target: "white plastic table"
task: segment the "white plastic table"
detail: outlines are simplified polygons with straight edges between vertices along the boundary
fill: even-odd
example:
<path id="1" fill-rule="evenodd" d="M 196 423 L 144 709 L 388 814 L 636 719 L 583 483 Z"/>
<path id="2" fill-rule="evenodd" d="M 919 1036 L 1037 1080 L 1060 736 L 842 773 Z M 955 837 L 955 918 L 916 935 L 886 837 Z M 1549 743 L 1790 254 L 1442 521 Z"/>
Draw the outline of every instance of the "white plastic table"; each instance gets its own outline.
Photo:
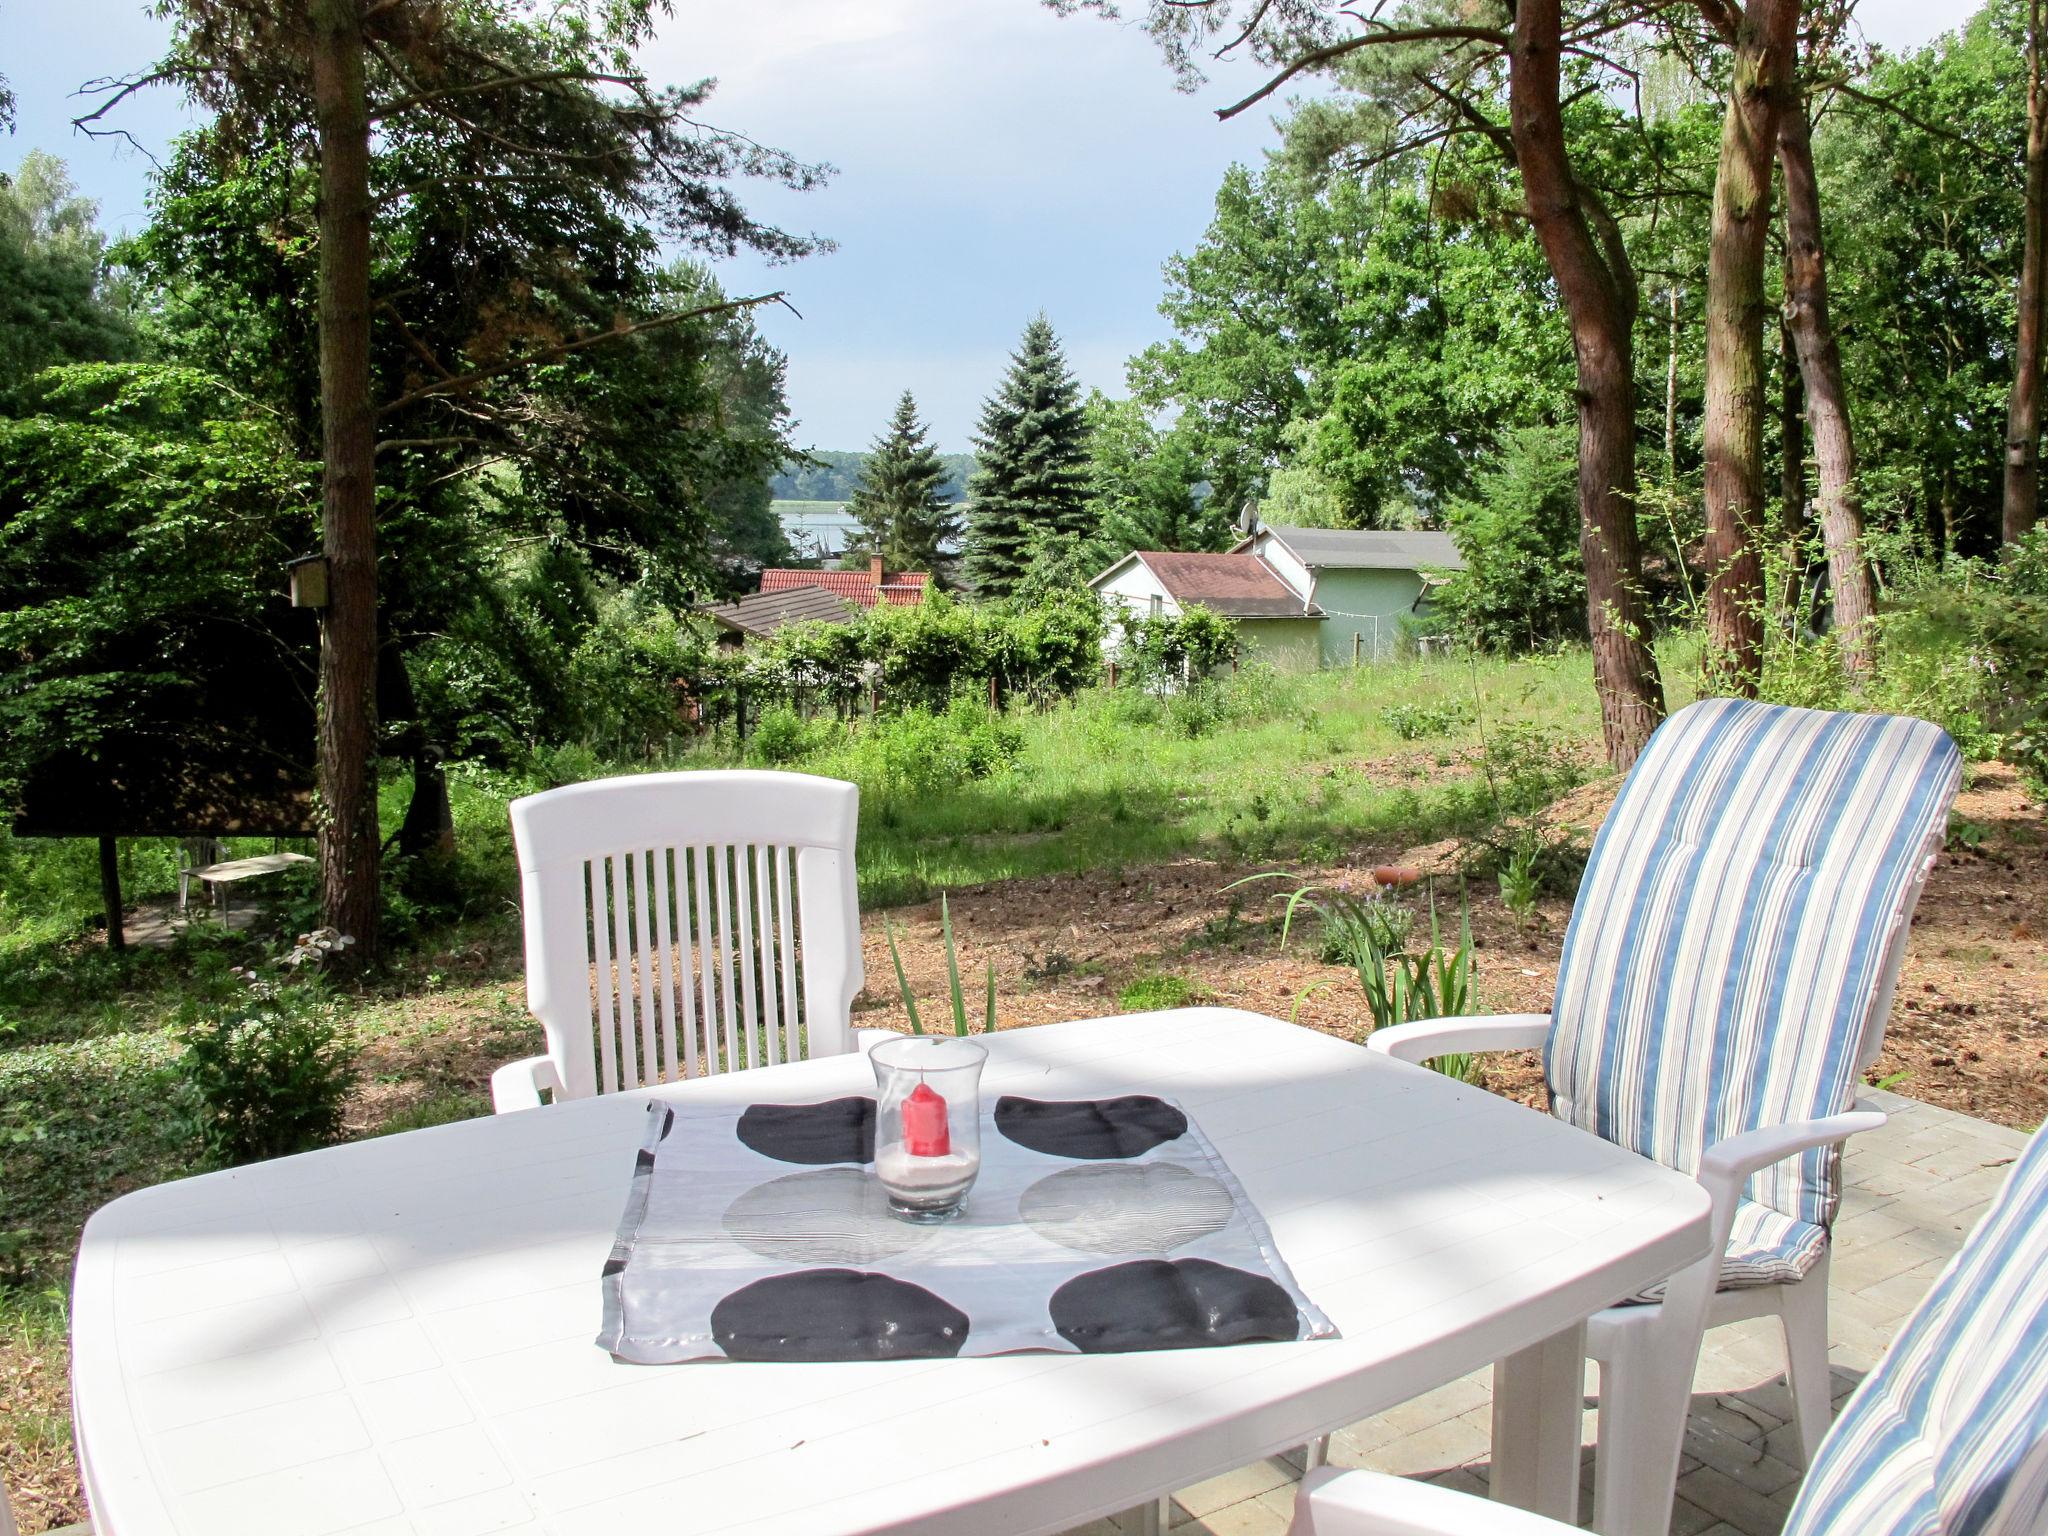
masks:
<path id="1" fill-rule="evenodd" d="M 1704 1254 L 1708 1201 L 1693 1181 L 1480 1090 L 1309 1031 L 1234 1009 L 1191 1009 L 1011 1030 L 991 1038 L 985 1089 L 1053 1098 L 1168 1093 L 1194 1114 L 1264 1214 L 1300 1283 L 1341 1328 L 1341 1340 L 1115 1355 L 1033 1355 L 890 1363 L 619 1365 L 592 1342 L 600 1323 L 600 1275 L 625 1198 L 648 1097 L 724 1103 L 826 1099 L 873 1086 L 860 1056 L 827 1058 L 418 1131 L 143 1190 L 114 1201 L 87 1224 L 75 1282 L 73 1380 L 80 1460 L 101 1536 L 459 1536 L 506 1531 L 592 1536 L 638 1533 L 1054 1533 L 1290 1447 L 1498 1359 L 1494 1488 L 1515 1503 L 1569 1513 L 1578 1481 L 1582 1320 Z"/>

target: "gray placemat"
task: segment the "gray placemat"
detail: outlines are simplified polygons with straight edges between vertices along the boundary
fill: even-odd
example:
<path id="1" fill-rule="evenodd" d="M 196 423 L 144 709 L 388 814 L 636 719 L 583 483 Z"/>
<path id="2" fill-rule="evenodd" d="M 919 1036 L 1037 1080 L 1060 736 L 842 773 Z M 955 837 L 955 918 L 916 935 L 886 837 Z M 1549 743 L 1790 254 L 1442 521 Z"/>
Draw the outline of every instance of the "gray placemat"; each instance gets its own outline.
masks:
<path id="1" fill-rule="evenodd" d="M 1200 1128 L 1172 1100 L 1134 1095 L 1123 1099 L 1050 1103 L 1008 1096 L 982 1108 L 982 1170 L 959 1219 L 925 1227 L 894 1219 L 871 1169 L 873 1099 L 703 1109 L 653 1104 L 616 1243 L 603 1271 L 604 1323 L 597 1342 L 623 1362 L 664 1363 L 701 1359 L 828 1361 L 991 1355 L 1016 1351 L 1109 1352 L 1335 1337 L 1335 1327 L 1300 1290 L 1256 1208 Z"/>

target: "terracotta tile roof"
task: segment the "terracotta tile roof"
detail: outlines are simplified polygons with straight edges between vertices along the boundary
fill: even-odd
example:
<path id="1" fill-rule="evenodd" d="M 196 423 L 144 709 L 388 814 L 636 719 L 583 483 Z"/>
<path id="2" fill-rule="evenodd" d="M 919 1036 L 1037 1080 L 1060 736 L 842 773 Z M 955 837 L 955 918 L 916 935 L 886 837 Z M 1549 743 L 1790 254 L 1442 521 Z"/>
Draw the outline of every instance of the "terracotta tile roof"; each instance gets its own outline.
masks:
<path id="1" fill-rule="evenodd" d="M 1248 554 L 1141 552 L 1136 553 L 1176 602 L 1182 605 L 1201 604 L 1226 617 L 1320 617 L 1320 610 L 1304 603 L 1263 560 Z"/>
<path id="2" fill-rule="evenodd" d="M 756 592 L 729 603 L 703 606 L 698 610 L 720 624 L 744 635 L 766 638 L 784 625 L 807 620 L 842 622 L 854 616 L 858 607 L 847 600 L 812 584 L 773 591 Z"/>
<path id="3" fill-rule="evenodd" d="M 929 574 L 921 571 L 884 572 L 879 578 L 873 570 L 838 571 L 767 568 L 762 571 L 761 593 L 767 593 L 808 587 L 821 589 L 863 607 L 874 607 L 880 600 L 901 606 L 915 606 L 922 602 L 929 580 Z"/>

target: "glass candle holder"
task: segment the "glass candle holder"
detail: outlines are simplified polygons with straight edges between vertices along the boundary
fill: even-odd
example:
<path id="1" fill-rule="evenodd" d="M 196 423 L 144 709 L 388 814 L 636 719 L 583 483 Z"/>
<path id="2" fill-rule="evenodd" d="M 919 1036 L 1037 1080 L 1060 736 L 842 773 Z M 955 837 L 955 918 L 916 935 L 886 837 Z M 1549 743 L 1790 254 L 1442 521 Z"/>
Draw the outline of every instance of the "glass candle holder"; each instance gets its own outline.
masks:
<path id="1" fill-rule="evenodd" d="M 868 1052 L 877 1082 L 875 1168 L 893 1216 L 912 1222 L 944 1222 L 959 1213 L 980 1169 L 979 1079 L 988 1055 L 984 1047 L 959 1037 L 915 1036 L 880 1043 Z"/>

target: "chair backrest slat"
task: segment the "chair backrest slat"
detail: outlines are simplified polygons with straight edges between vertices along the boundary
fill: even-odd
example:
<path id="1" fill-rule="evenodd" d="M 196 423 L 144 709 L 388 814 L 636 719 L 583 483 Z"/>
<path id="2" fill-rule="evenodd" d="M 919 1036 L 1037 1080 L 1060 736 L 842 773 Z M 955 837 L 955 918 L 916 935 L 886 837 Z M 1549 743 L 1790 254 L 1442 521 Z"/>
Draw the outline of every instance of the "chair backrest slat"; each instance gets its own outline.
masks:
<path id="1" fill-rule="evenodd" d="M 1785 1526 L 1784 1536 L 2032 1536 L 2048 1527 L 2048 1264 L 2048 1135 L 2036 1134 L 1990 1209 L 1911 1316 L 1823 1441 Z"/>
<path id="2" fill-rule="evenodd" d="M 794 956 L 798 908 L 794 895 L 796 850 L 778 844 L 773 851 L 780 895 L 779 941 L 782 982 L 782 1025 L 786 1058 L 795 1059 L 803 1053 L 800 1020 L 801 998 Z"/>
<path id="3" fill-rule="evenodd" d="M 544 1026 L 568 1098 L 851 1049 L 850 1005 L 862 982 L 853 856 L 858 802 L 855 786 L 804 775 L 718 772 L 650 775 L 577 785 L 513 802 L 525 907 L 529 1004 Z"/>
<path id="4" fill-rule="evenodd" d="M 1848 1108 L 1861 1066 L 1876 1055 L 1912 909 L 1960 779 L 1960 755 L 1940 728 L 1912 718 L 1824 712 L 1716 698 L 1686 707 L 1661 726 L 1629 776 L 1595 843 L 1561 955 L 1546 1071 L 1556 1114 L 1598 1135 L 1689 1173 L 1711 1143 L 1759 1126 L 1824 1116 Z M 1746 1194 L 1789 1217 L 1826 1225 L 1838 1204 L 1838 1154 L 1822 1148 L 1754 1175 Z"/>
<path id="5" fill-rule="evenodd" d="M 595 1025 L 599 1043 L 599 1092 L 614 1092 L 621 1086 L 617 1049 L 616 1009 L 613 936 L 608 914 L 617 904 L 610 859 L 592 860 L 588 867 L 591 898 L 589 907 L 596 994 Z"/>
<path id="6" fill-rule="evenodd" d="M 775 943 L 776 926 L 772 875 L 775 850 L 772 845 L 762 845 L 752 849 L 758 922 L 757 930 L 761 970 L 761 1010 L 767 1065 L 781 1062 L 777 998 L 777 955 Z"/>
<path id="7" fill-rule="evenodd" d="M 660 1061 L 669 1065 L 679 1061 L 676 1025 L 676 972 L 678 964 L 670 889 L 670 871 L 673 854 L 669 848 L 655 848 L 650 855 L 653 868 L 653 958 L 660 1005 Z"/>

